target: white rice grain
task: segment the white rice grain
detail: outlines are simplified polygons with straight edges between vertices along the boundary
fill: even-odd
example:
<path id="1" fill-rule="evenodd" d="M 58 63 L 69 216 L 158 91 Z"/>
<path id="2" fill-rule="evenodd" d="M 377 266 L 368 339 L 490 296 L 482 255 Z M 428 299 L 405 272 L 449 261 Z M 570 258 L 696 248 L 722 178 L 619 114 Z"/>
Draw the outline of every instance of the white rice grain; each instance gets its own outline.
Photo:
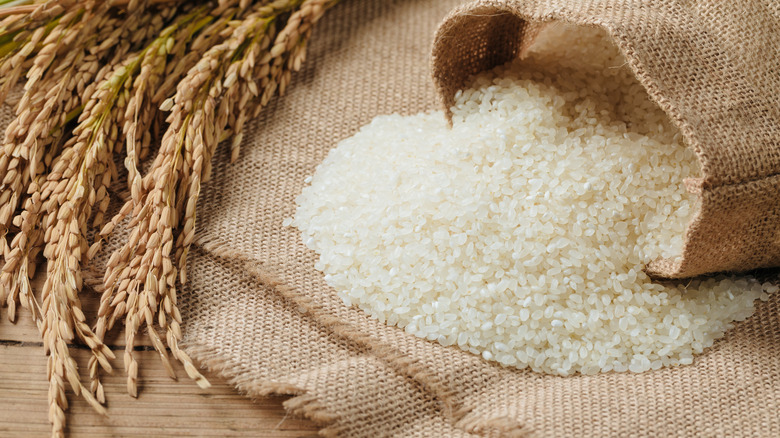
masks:
<path id="1" fill-rule="evenodd" d="M 528 58 L 475 77 L 471 87 L 458 93 L 451 130 L 440 112 L 406 117 L 395 115 L 378 117 L 329 153 L 297 200 L 298 206 L 292 225 L 301 229 L 303 241 L 320 255 L 317 267 L 347 305 L 356 305 L 374 317 L 423 338 L 460 348 L 506 365 L 559 375 L 616 371 L 642 372 L 663 366 L 686 364 L 724 334 L 731 324 L 752 315 L 755 299 L 778 289 L 749 278 L 722 277 L 694 280 L 687 284 L 660 284 L 647 278 L 642 267 L 656 258 L 680 255 L 686 223 L 694 210 L 696 198 L 686 193 L 682 180 L 698 175 L 697 161 L 667 117 L 650 99 L 628 70 L 618 51 L 597 30 L 554 29 Z"/>

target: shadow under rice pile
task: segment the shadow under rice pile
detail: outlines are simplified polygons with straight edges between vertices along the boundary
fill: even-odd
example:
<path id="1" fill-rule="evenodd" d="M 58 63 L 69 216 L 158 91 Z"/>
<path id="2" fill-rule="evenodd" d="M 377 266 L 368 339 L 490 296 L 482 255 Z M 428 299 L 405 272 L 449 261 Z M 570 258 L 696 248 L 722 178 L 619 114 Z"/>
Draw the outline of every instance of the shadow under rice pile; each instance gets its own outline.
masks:
<path id="1" fill-rule="evenodd" d="M 753 314 L 755 299 L 765 299 L 779 288 L 747 276 L 718 276 L 674 283 L 653 282 L 642 270 L 649 261 L 681 255 L 686 224 L 697 206 L 696 196 L 686 192 L 684 179 L 698 176 L 698 162 L 664 112 L 647 96 L 618 51 L 600 30 L 562 26 L 549 27 L 525 58 L 474 77 L 469 88 L 457 93 L 451 129 L 442 112 L 406 116 L 380 116 L 331 151 L 298 198 L 295 217 L 284 222 L 300 229 L 305 244 L 320 255 L 317 268 L 346 304 L 356 305 L 375 318 L 432 341 L 454 346 L 508 366 L 559 375 L 652 370 L 666 366 L 689 364 L 733 325 Z"/>

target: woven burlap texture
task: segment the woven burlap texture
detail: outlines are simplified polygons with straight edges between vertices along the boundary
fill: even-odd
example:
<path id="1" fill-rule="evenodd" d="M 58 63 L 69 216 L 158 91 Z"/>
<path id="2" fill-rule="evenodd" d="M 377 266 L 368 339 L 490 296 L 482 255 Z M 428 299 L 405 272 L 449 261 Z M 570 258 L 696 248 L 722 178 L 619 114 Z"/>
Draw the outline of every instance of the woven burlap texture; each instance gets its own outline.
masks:
<path id="1" fill-rule="evenodd" d="M 188 351 L 203 363 L 218 369 L 250 395 L 273 392 L 299 394 L 290 403 L 333 426 L 328 430 L 347 436 L 450 436 L 458 430 L 470 433 L 553 437 L 606 436 L 780 436 L 780 355 L 780 297 L 758 304 L 757 314 L 737 327 L 690 366 L 664 369 L 638 375 L 627 373 L 562 378 L 502 368 L 460 350 L 425 341 L 373 320 L 357 309 L 345 306 L 314 268 L 316 255 L 304 246 L 297 231 L 281 224 L 294 214 L 296 196 L 329 150 L 376 115 L 397 112 L 409 114 L 438 107 L 436 90 L 430 78 L 430 50 L 436 28 L 457 1 L 345 1 L 330 12 L 315 32 L 308 62 L 285 97 L 274 101 L 247 132 L 239 162 L 230 165 L 226 150 L 215 156 L 214 178 L 204 189 L 200 205 L 198 247 L 190 263 L 193 279 L 184 297 Z M 613 2 L 613 6 L 589 9 L 555 6 L 557 2 L 528 2 L 535 17 L 565 19 L 588 16 L 591 23 L 622 19 L 613 36 L 631 34 L 631 24 L 639 20 L 637 32 L 672 32 L 693 46 L 704 26 L 684 27 L 693 17 L 708 17 L 722 13 L 702 2 L 692 6 L 669 6 L 669 2 Z M 750 193 L 771 181 L 778 155 L 769 153 L 744 172 L 756 181 L 739 183 L 742 173 L 720 173 L 698 184 L 704 191 Z M 482 51 L 512 35 L 534 36 L 537 27 L 523 28 L 514 13 L 471 8 L 461 9 L 460 15 L 483 21 L 482 30 L 502 29 L 483 42 Z M 749 24 L 730 22 L 726 29 L 709 28 L 706 33 L 713 40 L 758 29 Z M 696 48 L 654 46 L 679 62 L 690 62 Z M 717 133 L 695 132 L 690 119 L 682 127 L 689 139 L 698 139 L 700 152 Z M 701 111 L 698 121 L 715 119 L 727 133 L 735 129 L 726 113 Z M 705 169 L 721 169 L 733 155 L 708 152 Z M 748 84 L 770 85 L 769 80 L 752 72 L 743 74 Z M 740 206 L 741 195 L 733 201 L 751 214 L 768 206 Z M 439 34 L 458 40 L 465 38 L 449 29 Z M 518 54 L 524 43 L 520 40 L 507 54 Z M 746 148 L 757 143 L 740 139 L 735 145 Z M 734 109 L 754 107 L 742 98 Z M 752 220 L 727 222 L 732 229 Z M 734 235 L 718 235 L 722 241 L 733 242 Z M 491 7 L 506 8 L 509 2 L 493 2 Z M 484 67 L 509 56 L 499 54 Z M 626 13 L 628 3 L 636 5 L 634 14 Z M 692 92 L 689 101 L 701 99 L 700 92 Z M 652 22 L 652 10 L 665 12 Z M 761 230 L 777 225 L 768 219 Z M 777 110 L 767 110 L 765 121 Z"/>

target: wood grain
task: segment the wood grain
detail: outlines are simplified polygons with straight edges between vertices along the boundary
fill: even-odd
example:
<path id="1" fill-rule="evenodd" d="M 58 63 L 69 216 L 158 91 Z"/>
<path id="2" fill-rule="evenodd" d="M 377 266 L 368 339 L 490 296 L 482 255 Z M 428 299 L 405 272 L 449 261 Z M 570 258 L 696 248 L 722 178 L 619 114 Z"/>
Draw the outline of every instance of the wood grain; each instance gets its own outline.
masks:
<path id="1" fill-rule="evenodd" d="M 264 397 L 253 401 L 239 394 L 230 384 L 214 375 L 205 373 L 213 387 L 204 391 L 188 379 L 181 366 L 176 363 L 175 368 L 181 380 L 175 381 L 168 377 L 156 352 L 150 349 L 148 340 L 141 336 L 136 342 L 136 357 L 139 363 L 139 397 L 135 399 L 127 395 L 125 377 L 121 359 L 114 360 L 115 372 L 102 378 L 107 398 L 108 417 L 99 416 L 80 398 L 69 392 L 70 406 L 67 413 L 67 432 L 69 437 L 128 436 L 164 437 L 171 436 L 205 436 L 300 437 L 315 437 L 318 428 L 308 420 L 288 415 L 282 406 L 285 397 Z M 0 437 L 41 437 L 49 435 L 46 366 L 46 359 L 37 329 L 24 310 L 14 325 L 7 320 L 6 308 L 0 310 Z M 90 352 L 77 346 L 72 351 L 83 374 Z M 121 358 L 124 347 L 122 333 L 117 333 L 108 341 L 117 356 Z M 85 309 L 96 309 L 97 296 L 85 291 L 83 300 Z"/>

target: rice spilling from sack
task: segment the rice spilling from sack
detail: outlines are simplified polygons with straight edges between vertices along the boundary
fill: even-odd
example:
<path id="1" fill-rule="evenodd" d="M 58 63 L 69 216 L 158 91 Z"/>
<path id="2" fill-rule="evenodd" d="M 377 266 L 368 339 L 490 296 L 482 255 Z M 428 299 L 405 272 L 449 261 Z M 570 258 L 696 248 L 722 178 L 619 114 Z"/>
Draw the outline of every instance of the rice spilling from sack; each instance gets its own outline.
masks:
<path id="1" fill-rule="evenodd" d="M 354 136 L 341 142 L 320 165 L 297 201 L 296 217 L 285 222 L 300 229 L 305 244 L 321 256 L 316 266 L 347 305 L 356 305 L 375 318 L 442 345 L 455 346 L 504 365 L 558 375 L 619 371 L 640 372 L 669 365 L 689 364 L 736 322 L 752 315 L 755 300 L 778 288 L 747 277 L 716 277 L 679 284 L 659 284 L 646 277 L 642 266 L 656 258 L 680 255 L 686 224 L 695 208 L 696 197 L 686 192 L 683 179 L 698 176 L 697 160 L 663 112 L 653 102 L 631 74 L 618 50 L 597 30 L 552 27 L 527 58 L 475 77 L 470 88 L 457 94 L 451 130 L 441 112 L 404 117 L 396 115 L 378 117 Z"/>

